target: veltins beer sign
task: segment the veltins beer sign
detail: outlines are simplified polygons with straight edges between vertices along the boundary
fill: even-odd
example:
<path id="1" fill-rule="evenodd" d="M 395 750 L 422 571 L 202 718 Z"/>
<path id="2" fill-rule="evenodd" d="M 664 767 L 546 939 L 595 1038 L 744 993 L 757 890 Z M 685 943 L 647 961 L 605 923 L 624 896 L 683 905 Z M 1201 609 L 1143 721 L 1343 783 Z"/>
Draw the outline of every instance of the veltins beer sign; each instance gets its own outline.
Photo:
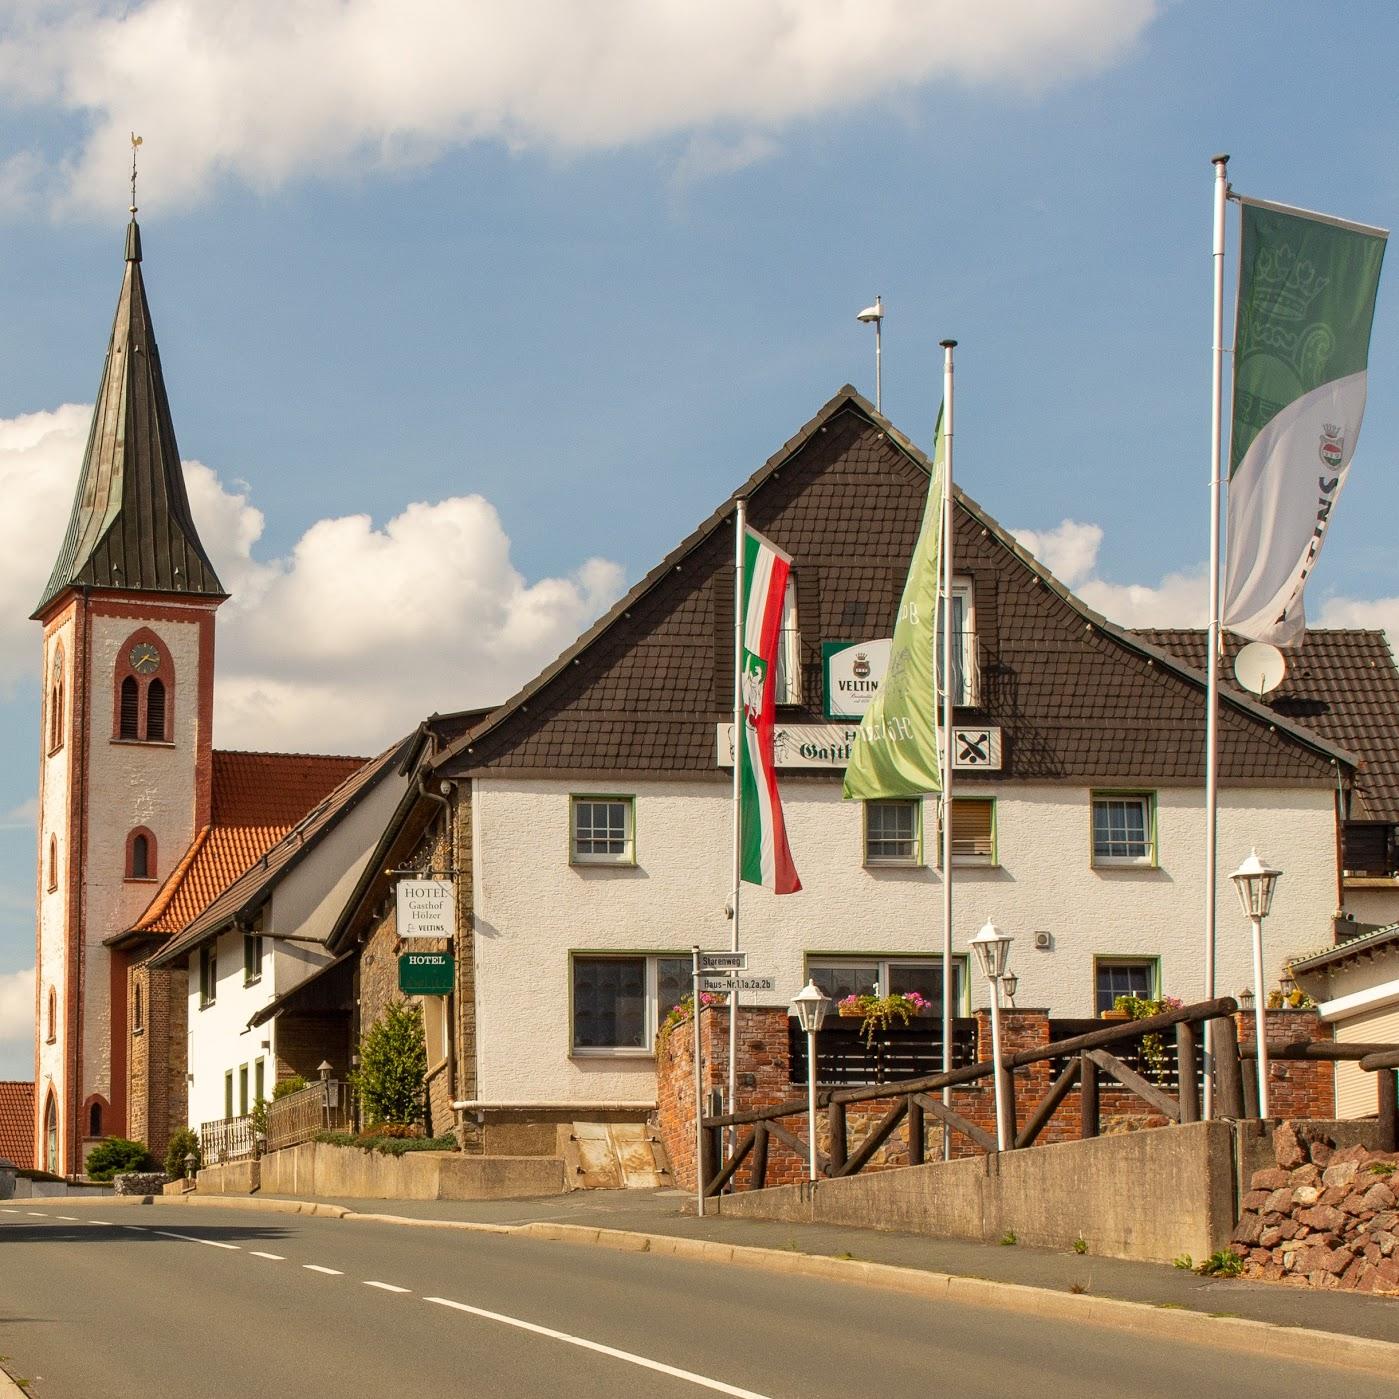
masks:
<path id="1" fill-rule="evenodd" d="M 406 939 L 419 938 L 451 938 L 453 934 L 454 886 L 449 880 L 404 878 L 398 881 L 396 887 L 396 928 L 399 936 Z"/>
<path id="2" fill-rule="evenodd" d="M 861 719 L 878 691 L 888 667 L 891 639 L 886 638 L 856 643 L 838 642 L 824 642 L 822 646 L 825 716 L 830 719 Z"/>

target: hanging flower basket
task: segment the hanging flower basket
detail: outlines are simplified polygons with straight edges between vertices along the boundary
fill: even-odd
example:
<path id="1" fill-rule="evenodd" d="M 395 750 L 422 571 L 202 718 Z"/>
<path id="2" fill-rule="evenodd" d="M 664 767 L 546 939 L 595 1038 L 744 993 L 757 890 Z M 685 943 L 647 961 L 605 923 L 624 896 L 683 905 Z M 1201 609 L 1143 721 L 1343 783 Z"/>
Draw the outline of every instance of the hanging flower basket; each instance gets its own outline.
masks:
<path id="1" fill-rule="evenodd" d="M 861 1033 L 867 1044 L 872 1043 L 875 1035 L 891 1028 L 896 1021 L 906 1027 L 912 1018 L 930 1009 L 932 1004 L 917 991 L 877 997 L 869 994 L 847 996 L 837 1003 L 837 1014 L 843 1018 L 858 1018 L 862 1020 Z"/>

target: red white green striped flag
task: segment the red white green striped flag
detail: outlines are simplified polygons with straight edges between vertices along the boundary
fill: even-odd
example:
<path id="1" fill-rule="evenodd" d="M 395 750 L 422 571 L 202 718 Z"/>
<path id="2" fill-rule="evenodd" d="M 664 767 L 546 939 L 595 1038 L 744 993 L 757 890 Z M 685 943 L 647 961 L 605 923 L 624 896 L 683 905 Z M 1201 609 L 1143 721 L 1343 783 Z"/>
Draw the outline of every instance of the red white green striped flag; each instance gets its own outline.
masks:
<path id="1" fill-rule="evenodd" d="M 743 545 L 743 585 L 741 603 L 741 702 L 744 722 L 736 746 L 740 799 L 740 872 L 742 880 L 768 888 L 779 894 L 794 893 L 802 888 L 790 853 L 777 785 L 774 752 L 774 728 L 778 646 L 791 558 L 759 533 L 746 527 Z"/>

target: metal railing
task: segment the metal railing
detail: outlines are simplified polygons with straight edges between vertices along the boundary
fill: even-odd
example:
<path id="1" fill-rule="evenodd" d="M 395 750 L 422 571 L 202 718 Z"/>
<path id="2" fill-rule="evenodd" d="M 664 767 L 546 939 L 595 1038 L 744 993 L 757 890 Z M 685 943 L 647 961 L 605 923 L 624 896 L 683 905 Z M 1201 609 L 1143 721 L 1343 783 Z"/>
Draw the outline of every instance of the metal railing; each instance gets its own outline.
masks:
<path id="1" fill-rule="evenodd" d="M 256 1140 L 252 1118 L 249 1114 L 202 1123 L 199 1130 L 202 1165 L 209 1166 L 256 1155 Z"/>
<path id="2" fill-rule="evenodd" d="M 349 1085 L 333 1079 L 313 1084 L 268 1103 L 266 1111 L 266 1150 L 273 1151 L 308 1142 L 319 1132 L 330 1130 L 354 1130 L 354 1106 Z"/>
<path id="3" fill-rule="evenodd" d="M 818 1084 L 842 1087 L 901 1081 L 940 1070 L 942 1062 L 942 1022 L 930 1017 L 917 1017 L 905 1025 L 896 1025 L 866 1035 L 861 1021 L 855 1018 L 828 1022 L 816 1036 Z M 959 1018 L 953 1021 L 952 1068 L 961 1068 L 976 1062 L 977 1026 L 975 1019 Z M 789 1082 L 805 1085 L 807 1078 L 807 1038 L 795 1020 L 788 1020 Z"/>

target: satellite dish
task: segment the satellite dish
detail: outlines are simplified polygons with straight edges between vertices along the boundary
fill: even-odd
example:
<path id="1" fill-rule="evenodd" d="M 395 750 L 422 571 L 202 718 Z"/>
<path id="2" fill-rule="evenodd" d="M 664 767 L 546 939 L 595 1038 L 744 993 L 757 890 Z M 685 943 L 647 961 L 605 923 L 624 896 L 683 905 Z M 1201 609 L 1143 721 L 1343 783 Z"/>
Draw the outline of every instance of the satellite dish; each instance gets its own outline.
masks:
<path id="1" fill-rule="evenodd" d="M 1260 697 L 1277 688 L 1282 682 L 1286 674 L 1286 663 L 1281 650 L 1267 643 L 1251 642 L 1243 647 L 1236 656 L 1234 666 L 1235 677 L 1242 688 L 1252 694 Z"/>

